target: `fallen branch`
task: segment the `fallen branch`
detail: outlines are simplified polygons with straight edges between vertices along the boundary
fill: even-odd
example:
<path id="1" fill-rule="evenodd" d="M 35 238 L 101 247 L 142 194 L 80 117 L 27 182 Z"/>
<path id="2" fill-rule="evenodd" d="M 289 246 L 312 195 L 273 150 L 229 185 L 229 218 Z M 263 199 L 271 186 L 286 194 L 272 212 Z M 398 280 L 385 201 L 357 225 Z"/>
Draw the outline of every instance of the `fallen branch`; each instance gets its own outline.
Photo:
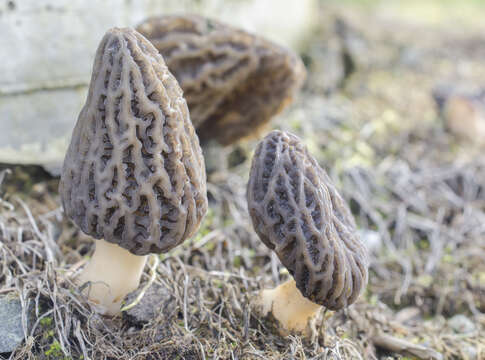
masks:
<path id="1" fill-rule="evenodd" d="M 382 348 L 389 351 L 398 353 L 404 355 L 413 356 L 425 360 L 443 360 L 443 355 L 435 350 L 422 345 L 412 343 L 408 341 L 388 335 L 388 334 L 381 333 L 374 336 L 372 340 L 375 346 Z"/>

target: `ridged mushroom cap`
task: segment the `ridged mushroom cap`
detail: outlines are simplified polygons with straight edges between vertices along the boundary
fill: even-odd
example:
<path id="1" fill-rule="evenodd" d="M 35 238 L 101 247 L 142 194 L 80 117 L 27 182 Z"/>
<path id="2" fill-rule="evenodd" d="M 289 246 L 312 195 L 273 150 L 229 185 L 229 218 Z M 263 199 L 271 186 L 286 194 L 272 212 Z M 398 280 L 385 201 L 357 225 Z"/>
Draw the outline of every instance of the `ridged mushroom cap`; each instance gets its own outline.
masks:
<path id="1" fill-rule="evenodd" d="M 65 159 L 61 176 L 60 193 L 65 213 L 87 234 L 119 245 L 137 255 L 165 252 L 179 244 L 196 232 L 207 209 L 205 166 L 198 138 L 191 123 L 187 106 L 178 83 L 168 70 L 160 54 L 142 35 L 130 28 L 113 28 L 106 33 L 97 50 L 87 101 L 78 118 Z"/>
<path id="2" fill-rule="evenodd" d="M 339 194 L 328 176 L 297 137 L 289 133 L 274 131 L 266 136 L 257 147 L 252 163 L 247 192 L 249 211 L 255 230 L 264 244 L 275 252 L 282 263 L 294 278 L 297 287 L 305 297 L 332 310 L 337 310 L 354 303 L 367 282 L 368 260 L 366 249 L 357 237 L 355 222 L 345 202 Z"/>
<path id="3" fill-rule="evenodd" d="M 303 82 L 306 72 L 301 59 L 294 53 L 263 38 L 214 20 L 195 15 L 151 17 L 136 28 L 152 42 L 164 57 L 169 68 L 181 85 L 191 113 L 192 120 L 202 141 L 214 139 L 224 145 L 233 143 L 242 138 L 254 134 L 289 103 Z"/>

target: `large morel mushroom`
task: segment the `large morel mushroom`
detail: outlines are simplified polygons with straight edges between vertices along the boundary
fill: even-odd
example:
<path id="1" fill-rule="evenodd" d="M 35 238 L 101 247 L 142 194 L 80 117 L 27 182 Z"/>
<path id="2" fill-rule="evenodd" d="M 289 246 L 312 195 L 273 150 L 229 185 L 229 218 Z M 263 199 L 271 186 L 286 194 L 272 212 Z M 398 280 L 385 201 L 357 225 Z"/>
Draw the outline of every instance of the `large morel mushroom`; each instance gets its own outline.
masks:
<path id="1" fill-rule="evenodd" d="M 276 253 L 281 262 L 294 278 L 272 290 L 265 290 L 260 293 L 256 306 L 263 315 L 270 313 L 281 323 L 284 331 L 306 332 L 308 321 L 315 315 L 322 305 L 331 310 L 339 310 L 355 302 L 367 282 L 368 270 L 368 259 L 366 250 L 357 236 L 354 220 L 345 202 L 339 194 L 328 176 L 297 137 L 289 133 L 274 130 L 264 138 L 258 146 L 253 159 L 247 191 L 249 211 L 255 230 L 264 244 Z"/>
<path id="2" fill-rule="evenodd" d="M 192 120 L 202 141 L 216 140 L 223 145 L 231 144 L 244 137 L 254 134 L 289 103 L 305 78 L 306 71 L 300 58 L 291 51 L 260 37 L 217 21 L 194 15 L 174 16 L 153 17 L 138 25 L 137 30 L 150 40 L 163 56 L 169 69 L 178 80 L 182 88 L 190 110 Z"/>
<path id="3" fill-rule="evenodd" d="M 180 244 L 196 232 L 207 210 L 205 167 L 197 136 L 191 123 L 187 106 L 178 83 L 168 70 L 161 56 L 149 41 L 132 29 L 113 28 L 106 33 L 97 50 L 87 101 L 78 118 L 64 162 L 59 189 L 65 213 L 87 234 L 97 239 L 95 254 L 78 279 L 79 284 L 89 282 L 88 298 L 99 306 L 100 311 L 109 314 L 117 314 L 124 296 L 138 287 L 147 254 L 165 252 Z"/>

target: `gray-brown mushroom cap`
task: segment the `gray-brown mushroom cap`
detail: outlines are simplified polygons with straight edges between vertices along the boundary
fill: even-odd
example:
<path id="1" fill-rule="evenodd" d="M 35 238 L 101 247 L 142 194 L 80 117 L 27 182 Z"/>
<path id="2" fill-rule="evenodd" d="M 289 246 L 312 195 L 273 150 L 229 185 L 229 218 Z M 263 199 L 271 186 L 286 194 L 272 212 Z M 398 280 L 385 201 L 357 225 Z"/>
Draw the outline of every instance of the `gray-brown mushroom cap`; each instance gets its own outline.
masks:
<path id="1" fill-rule="evenodd" d="M 253 135 L 290 102 L 303 82 L 306 72 L 301 59 L 294 53 L 263 38 L 214 20 L 195 15 L 151 17 L 136 28 L 152 42 L 164 57 L 169 68 L 181 85 L 191 113 L 192 120 L 202 141 L 214 139 L 224 145 L 230 144 L 244 137 Z"/>
<path id="2" fill-rule="evenodd" d="M 266 136 L 257 147 L 252 164 L 247 194 L 249 211 L 255 230 L 264 244 L 274 251 L 296 281 L 296 286 L 305 297 L 332 310 L 338 310 L 353 303 L 367 283 L 368 260 L 366 250 L 356 235 L 356 229 L 352 214 L 327 175 L 297 137 L 291 134 L 279 131 L 273 131 Z"/>
<path id="3" fill-rule="evenodd" d="M 60 193 L 65 213 L 87 234 L 97 239 L 104 238 L 107 242 L 115 243 L 136 255 L 165 252 L 179 244 L 196 232 L 207 209 L 205 167 L 198 139 L 190 120 L 188 109 L 177 81 L 168 70 L 161 56 L 151 43 L 135 30 L 114 28 L 107 32 L 97 49 L 87 101 L 79 115 L 65 159 L 61 176 Z"/>

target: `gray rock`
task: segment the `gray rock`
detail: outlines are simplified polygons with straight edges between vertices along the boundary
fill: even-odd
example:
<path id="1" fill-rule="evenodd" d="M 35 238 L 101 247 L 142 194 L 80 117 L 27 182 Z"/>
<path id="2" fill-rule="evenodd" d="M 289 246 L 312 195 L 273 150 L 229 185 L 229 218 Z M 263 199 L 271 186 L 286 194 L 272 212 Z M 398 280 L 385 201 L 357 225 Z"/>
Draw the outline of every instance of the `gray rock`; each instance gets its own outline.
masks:
<path id="1" fill-rule="evenodd" d="M 146 292 L 138 304 L 128 310 L 123 312 L 123 318 L 125 322 L 131 326 L 136 326 L 140 327 L 152 321 L 162 313 L 164 318 L 169 319 L 173 317 L 177 310 L 177 303 L 175 298 L 169 290 L 165 287 L 154 283 Z M 125 305 L 128 305 L 134 302 L 141 290 L 141 288 L 127 295 L 125 299 Z"/>
<path id="2" fill-rule="evenodd" d="M 8 353 L 14 351 L 21 343 L 24 339 L 24 329 L 22 323 L 22 306 L 20 301 L 18 298 L 10 296 L 0 297 L 0 353 Z M 27 318 L 27 327 L 33 322 Z M 33 314 L 30 310 L 27 314 Z"/>
<path id="3" fill-rule="evenodd" d="M 459 314 L 454 316 L 448 320 L 448 324 L 450 327 L 452 329 L 457 333 L 465 334 L 475 332 L 476 328 L 475 324 L 469 319 L 465 316 L 461 314 Z"/>

